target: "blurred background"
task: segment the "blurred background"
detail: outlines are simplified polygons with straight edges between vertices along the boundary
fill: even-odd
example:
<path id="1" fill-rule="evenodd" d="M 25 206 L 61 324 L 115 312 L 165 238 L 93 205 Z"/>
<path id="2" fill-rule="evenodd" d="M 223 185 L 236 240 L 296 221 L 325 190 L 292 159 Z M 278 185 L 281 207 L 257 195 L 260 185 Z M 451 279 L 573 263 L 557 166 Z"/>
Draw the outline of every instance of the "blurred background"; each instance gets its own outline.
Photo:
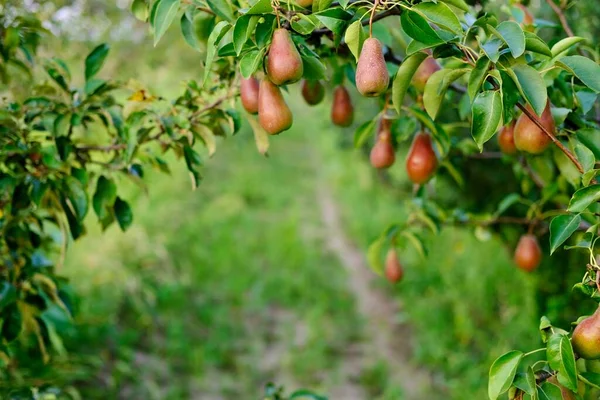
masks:
<path id="1" fill-rule="evenodd" d="M 124 235 L 115 225 L 103 234 L 92 216 L 89 220 L 90 234 L 70 247 L 64 269 L 80 299 L 74 324 L 66 322 L 65 352 L 46 365 L 23 366 L 22 385 L 61 385 L 84 399 L 259 399 L 268 381 L 290 390 L 305 387 L 334 399 L 486 399 L 487 371 L 493 359 L 508 349 L 532 350 L 541 343 L 537 331 L 540 316 L 545 314 L 563 324 L 575 316 L 568 307 L 578 300 L 567 292 L 579 274 L 570 275 L 568 262 L 557 270 L 546 260 L 538 273 L 528 275 L 513 267 L 510 247 L 488 232 L 446 227 L 439 237 L 430 237 L 430 254 L 424 261 L 410 247 L 400 254 L 406 273 L 404 282 L 394 287 L 370 271 L 365 260 L 366 248 L 388 225 L 405 217 L 404 203 L 413 189 L 403 174 L 405 148 L 399 148 L 398 161 L 389 174 L 381 175 L 370 169 L 365 152 L 352 148 L 352 137 L 357 125 L 376 115 L 377 103 L 352 93 L 357 112 L 354 128 L 338 129 L 329 122 L 330 89 L 323 104 L 312 108 L 304 104 L 294 84 L 287 94 L 296 122 L 291 130 L 272 138 L 268 157 L 260 156 L 248 125 L 234 138 L 220 140 L 217 154 L 207 161 L 202 186 L 193 192 L 183 161 L 170 160 L 171 174 L 147 173 L 147 189 L 130 184 L 127 199 L 135 210 L 134 226 Z M 135 79 L 157 95 L 174 98 L 183 88 L 182 81 L 201 77 L 203 55 L 187 47 L 175 24 L 155 49 L 146 26 L 129 15 L 130 0 L 24 1 L 25 7 L 47 17 L 47 26 L 55 35 L 43 52 L 63 58 L 80 76 L 83 57 L 100 42 L 111 43 L 111 55 L 102 75 L 126 81 Z M 579 35 L 598 38 L 598 12 L 589 1 L 582 1 L 570 16 Z M 554 16 L 544 1 L 532 1 L 531 11 L 542 20 L 553 21 Z M 443 195 L 460 202 L 462 194 L 455 186 L 445 185 Z M 504 2 L 490 2 L 499 8 Z"/>

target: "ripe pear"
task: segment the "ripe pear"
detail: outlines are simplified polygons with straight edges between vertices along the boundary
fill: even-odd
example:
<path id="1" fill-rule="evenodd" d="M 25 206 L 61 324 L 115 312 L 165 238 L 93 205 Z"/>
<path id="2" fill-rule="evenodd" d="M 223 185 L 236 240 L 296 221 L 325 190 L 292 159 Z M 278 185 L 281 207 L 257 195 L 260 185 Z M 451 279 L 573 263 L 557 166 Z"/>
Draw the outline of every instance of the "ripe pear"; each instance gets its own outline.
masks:
<path id="1" fill-rule="evenodd" d="M 514 141 L 514 129 L 515 125 L 514 121 L 508 125 L 504 126 L 500 131 L 498 135 L 498 143 L 501 150 L 504 154 L 511 155 L 515 154 L 517 151 Z"/>
<path id="2" fill-rule="evenodd" d="M 312 7 L 313 1 L 314 0 L 296 0 L 296 3 L 300 6 L 304 8 L 308 8 Z"/>
<path id="3" fill-rule="evenodd" d="M 272 135 L 278 134 L 290 128 L 293 122 L 293 116 L 282 95 L 280 88 L 266 78 L 261 81 L 259 90 L 258 109 L 258 116 L 260 125 L 264 128 L 266 132 Z"/>
<path id="4" fill-rule="evenodd" d="M 404 273 L 402 266 L 400 263 L 395 249 L 391 248 L 388 252 L 386 256 L 385 265 L 385 275 L 388 281 L 392 283 L 396 283 L 402 280 Z"/>
<path id="5" fill-rule="evenodd" d="M 242 104 L 244 108 L 248 113 L 253 114 L 259 113 L 258 112 L 259 82 L 256 78 L 252 77 L 246 79 L 242 77 L 240 87 L 240 95 Z"/>
<path id="6" fill-rule="evenodd" d="M 527 272 L 530 272 L 536 269 L 539 265 L 542 259 L 542 252 L 536 237 L 530 233 L 525 235 L 521 236 L 514 253 L 514 261 L 519 268 Z"/>
<path id="7" fill-rule="evenodd" d="M 407 173 L 411 181 L 417 184 L 425 184 L 434 174 L 438 165 L 437 157 L 433 149 L 431 139 L 429 135 L 423 132 L 416 135 L 409 151 L 406 162 L 406 167 Z"/>
<path id="8" fill-rule="evenodd" d="M 302 89 L 301 93 L 307 104 L 311 105 L 311 106 L 319 104 L 323 100 L 325 93 L 325 89 L 320 81 L 314 81 L 304 80 L 302 84 Z"/>
<path id="9" fill-rule="evenodd" d="M 526 114 L 522 114 L 518 119 L 515 125 L 514 132 L 514 141 L 517 149 L 534 154 L 542 153 L 550 145 L 551 140 Z M 543 126 L 550 132 L 554 132 L 555 128 L 555 124 L 550 109 L 550 103 L 548 102 L 542 114 L 539 118 Z M 535 111 L 528 105 L 526 107 L 531 113 L 535 115 Z"/>
<path id="10" fill-rule="evenodd" d="M 600 359 L 600 306 L 592 316 L 585 319 L 578 324 L 575 329 L 572 336 L 572 343 L 574 351 L 583 358 L 587 360 L 593 360 Z"/>
<path id="11" fill-rule="evenodd" d="M 385 92 L 388 88 L 390 78 L 385 61 L 381 42 L 375 38 L 367 38 L 364 43 L 358 61 L 356 72 L 356 85 L 359 92 L 364 96 L 371 97 L 378 96 Z"/>
<path id="12" fill-rule="evenodd" d="M 427 82 L 430 76 L 441 68 L 437 61 L 433 57 L 429 56 L 422 62 L 415 72 L 412 79 L 412 83 L 416 89 L 423 93 Z"/>
<path id="13" fill-rule="evenodd" d="M 371 151 L 370 158 L 371 165 L 375 168 L 382 169 L 388 168 L 394 164 L 395 160 L 395 151 L 392 143 L 391 128 L 391 120 L 383 118 L 380 122 L 376 142 Z"/>
<path id="14" fill-rule="evenodd" d="M 354 116 L 354 108 L 352 104 L 351 98 L 347 90 L 344 86 L 338 86 L 334 92 L 334 97 L 332 105 L 331 116 L 332 122 L 336 125 L 342 127 L 346 127 L 350 126 L 353 122 Z"/>
<path id="15" fill-rule="evenodd" d="M 279 28 L 274 31 L 272 40 L 268 55 L 266 68 L 269 79 L 275 84 L 279 86 L 295 82 L 301 79 L 303 75 L 303 63 L 300 55 L 294 43 L 288 30 L 283 28 Z"/>

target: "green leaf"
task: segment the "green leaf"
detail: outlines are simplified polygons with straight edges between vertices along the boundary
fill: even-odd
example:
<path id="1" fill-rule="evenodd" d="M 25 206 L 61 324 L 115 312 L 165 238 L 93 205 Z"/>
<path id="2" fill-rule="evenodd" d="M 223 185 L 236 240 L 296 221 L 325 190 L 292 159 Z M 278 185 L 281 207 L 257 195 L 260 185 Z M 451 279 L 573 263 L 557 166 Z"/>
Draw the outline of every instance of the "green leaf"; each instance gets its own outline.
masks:
<path id="1" fill-rule="evenodd" d="M 13 303 L 17 300 L 17 291 L 15 287 L 10 283 L 6 281 L 0 282 L 0 313 L 8 306 Z"/>
<path id="2" fill-rule="evenodd" d="M 457 79 L 470 70 L 466 68 L 460 69 L 441 69 L 430 76 L 426 84 L 423 97 L 423 101 L 425 109 L 432 119 L 435 119 L 439 110 L 441 104 L 444 99 L 445 94 L 450 85 Z"/>
<path id="3" fill-rule="evenodd" d="M 544 382 L 538 389 L 538 394 L 539 400 L 563 400 L 562 392 L 559 387 L 549 382 Z"/>
<path id="4" fill-rule="evenodd" d="M 259 18 L 258 16 L 244 15 L 239 18 L 236 22 L 233 33 L 233 44 L 237 55 L 239 56 L 241 52 L 244 45 L 250 37 L 256 26 L 258 22 Z"/>
<path id="5" fill-rule="evenodd" d="M 354 134 L 354 145 L 356 149 L 362 147 L 371 136 L 374 132 L 375 126 L 378 120 L 374 119 L 370 119 L 372 120 L 367 121 L 357 128 Z"/>
<path id="6" fill-rule="evenodd" d="M 491 400 L 495 400 L 509 389 L 515 377 L 518 365 L 523 357 L 523 353 L 519 351 L 511 351 L 506 353 L 495 360 L 491 367 L 489 372 L 488 395 Z"/>
<path id="7" fill-rule="evenodd" d="M 321 23 L 333 33 L 335 37 L 340 38 L 343 32 L 347 22 L 353 15 L 339 8 L 327 9 L 329 10 L 322 11 L 314 15 Z"/>
<path id="8" fill-rule="evenodd" d="M 481 47 L 485 53 L 492 62 L 497 63 L 499 59 L 500 55 L 500 49 L 503 44 L 502 40 L 494 37 L 486 41 Z"/>
<path id="9" fill-rule="evenodd" d="M 595 158 L 600 160 L 600 130 L 588 128 L 584 129 L 577 130 L 577 139 L 589 149 L 593 152 Z"/>
<path id="10" fill-rule="evenodd" d="M 109 46 L 106 44 L 101 44 L 94 49 L 87 57 L 85 61 L 85 78 L 88 82 L 92 77 L 96 75 L 102 67 L 108 54 L 109 50 Z"/>
<path id="11" fill-rule="evenodd" d="M 333 3 L 333 0 L 314 0 L 312 8 L 313 12 L 317 12 L 325 10 L 327 10 L 329 6 Z"/>
<path id="12" fill-rule="evenodd" d="M 522 201 L 520 194 L 516 193 L 511 193 L 502 199 L 498 205 L 495 215 L 501 215 L 513 205 L 518 203 Z"/>
<path id="13" fill-rule="evenodd" d="M 538 36 L 530 32 L 524 31 L 526 43 L 526 50 L 544 55 L 552 58 L 552 53 L 550 49 L 546 43 Z"/>
<path id="14" fill-rule="evenodd" d="M 469 11 L 469 7 L 467 3 L 463 0 L 440 0 L 443 2 L 449 4 L 458 8 L 462 10 L 463 11 L 467 12 Z"/>
<path id="15" fill-rule="evenodd" d="M 480 150 L 483 151 L 483 145 L 494 136 L 502 120 L 502 99 L 499 91 L 485 91 L 478 94 L 473 102 L 472 109 L 472 125 L 471 132 L 474 139 Z"/>
<path id="16" fill-rule="evenodd" d="M 272 13 L 273 9 L 271 0 L 258 0 L 249 10 L 246 15 L 256 15 Z"/>
<path id="17" fill-rule="evenodd" d="M 294 30 L 302 35 L 308 35 L 312 33 L 316 29 L 319 24 L 318 19 L 313 15 L 297 14 L 291 19 L 290 24 Z"/>
<path id="18" fill-rule="evenodd" d="M 436 32 L 422 16 L 413 11 L 405 10 L 401 15 L 401 21 L 404 32 L 410 37 L 418 41 L 427 45 L 436 45 L 444 42 Z"/>
<path id="19" fill-rule="evenodd" d="M 585 172 L 591 171 L 594 168 L 596 160 L 593 152 L 587 147 L 583 144 L 578 141 L 576 141 L 574 145 L 574 151 L 577 158 L 580 162 Z"/>
<path id="20" fill-rule="evenodd" d="M 600 66 L 592 60 L 582 56 L 566 56 L 557 61 L 557 65 L 574 75 L 584 83 L 588 87 L 597 93 L 600 93 Z"/>
<path id="21" fill-rule="evenodd" d="M 490 64 L 489 58 L 485 56 L 481 56 L 477 61 L 473 69 L 470 74 L 468 85 L 468 93 L 472 102 L 475 97 L 479 91 L 487 75 Z"/>
<path id="22" fill-rule="evenodd" d="M 530 365 L 527 369 L 526 373 L 520 373 L 516 375 L 514 382 L 514 386 L 520 389 L 526 393 L 530 395 L 534 395 L 536 388 L 536 381 L 534 371 Z"/>
<path id="23" fill-rule="evenodd" d="M 578 228 L 581 222 L 581 216 L 578 214 L 557 215 L 550 223 L 550 238 L 551 254 L 553 254 Z"/>
<path id="24" fill-rule="evenodd" d="M 133 214 L 131 208 L 128 203 L 119 197 L 117 197 L 114 204 L 114 210 L 115 216 L 120 227 L 122 231 L 126 231 L 131 225 L 133 221 Z"/>
<path id="25" fill-rule="evenodd" d="M 193 17 L 187 13 L 184 13 L 181 18 L 180 25 L 183 37 L 187 44 L 197 51 L 202 51 L 202 46 L 201 48 L 200 42 L 197 35 L 193 19 Z"/>
<path id="26" fill-rule="evenodd" d="M 462 35 L 463 31 L 460 21 L 453 11 L 446 4 L 442 3 L 427 2 L 425 3 L 420 3 L 411 8 L 412 9 L 422 14 L 430 21 L 441 28 L 445 28 L 451 32 Z"/>
<path id="27" fill-rule="evenodd" d="M 407 239 L 412 245 L 415 249 L 421 258 L 424 259 L 427 257 L 427 250 L 424 245 L 423 241 L 418 236 L 411 232 L 404 230 L 406 231 L 402 231 L 401 235 Z"/>
<path id="28" fill-rule="evenodd" d="M 303 65 L 304 73 L 303 78 L 311 80 L 318 80 L 326 78 L 326 74 L 327 68 L 321 62 L 317 57 L 302 56 Z"/>
<path id="29" fill-rule="evenodd" d="M 233 10 L 231 5 L 231 1 L 227 0 L 206 0 L 207 3 L 211 10 L 215 12 L 216 15 L 220 17 L 229 22 L 233 22 L 234 18 Z"/>
<path id="30" fill-rule="evenodd" d="M 345 42 L 357 61 L 359 57 L 362 46 L 367 37 L 367 33 L 364 29 L 360 20 L 357 20 L 350 25 L 347 29 L 345 33 Z"/>
<path id="31" fill-rule="evenodd" d="M 386 236 L 382 235 L 370 245 L 367 251 L 367 258 L 369 265 L 374 272 L 379 275 L 383 275 L 384 268 L 382 260 L 382 254 L 384 247 L 386 243 Z"/>
<path id="32" fill-rule="evenodd" d="M 254 117 L 248 115 L 247 119 L 251 126 L 253 130 L 255 141 L 256 146 L 258 151 L 262 156 L 267 155 L 269 147 L 269 135 L 262 127 Z"/>
<path id="33" fill-rule="evenodd" d="M 79 180 L 71 176 L 67 176 L 64 180 L 65 188 L 64 186 L 65 194 L 75 214 L 79 221 L 82 221 L 87 213 L 88 209 L 88 201 L 87 194 L 84 188 Z"/>
<path id="34" fill-rule="evenodd" d="M 394 80 L 392 90 L 392 98 L 394 106 L 397 112 L 400 114 L 405 94 L 411 82 L 413 75 L 420 65 L 428 56 L 426 53 L 418 52 L 405 59 L 400 66 Z"/>
<path id="35" fill-rule="evenodd" d="M 514 21 L 504 21 L 497 26 L 495 30 L 499 34 L 501 39 L 507 44 L 511 53 L 514 58 L 517 58 L 523 54 L 525 50 L 526 46 L 526 42 L 525 35 L 522 29 L 518 23 Z"/>
<path id="36" fill-rule="evenodd" d="M 597 386 L 600 386 L 600 375 L 599 373 L 589 372 L 582 372 L 581 375 L 582 377 L 593 384 Z"/>
<path id="37" fill-rule="evenodd" d="M 93 208 L 99 220 L 105 228 L 109 224 L 112 219 L 112 209 L 117 196 L 117 187 L 113 180 L 101 175 L 98 179 L 95 192 L 92 199 Z"/>
<path id="38" fill-rule="evenodd" d="M 3 320 L 1 331 L 1 337 L 3 337 L 6 342 L 11 342 L 15 340 L 20 334 L 22 330 L 23 324 L 23 320 L 22 315 L 19 308 L 16 303 L 6 308 L 2 314 L 0 314 L 0 319 Z"/>
<path id="39" fill-rule="evenodd" d="M 202 165 L 202 160 L 200 156 L 196 151 L 186 144 L 184 147 L 184 156 L 189 173 L 190 172 L 192 180 L 192 186 L 194 190 L 198 187 L 201 180 L 200 169 Z"/>
<path id="40" fill-rule="evenodd" d="M 212 63 L 217 49 L 218 45 L 223 37 L 229 30 L 232 27 L 225 21 L 220 21 L 213 29 L 211 34 L 208 39 L 207 48 L 207 52 L 205 64 L 205 68 L 203 81 L 203 85 L 205 85 L 211 72 Z"/>
<path id="41" fill-rule="evenodd" d="M 574 193 L 570 201 L 568 209 L 569 212 L 577 213 L 585 211 L 589 205 L 600 200 L 600 184 L 596 184 L 578 190 Z"/>
<path id="42" fill-rule="evenodd" d="M 240 61 L 240 70 L 243 77 L 247 79 L 251 77 L 259 68 L 263 60 L 266 49 L 265 47 L 260 50 L 253 50 L 245 54 Z"/>
<path id="43" fill-rule="evenodd" d="M 526 64 L 518 64 L 505 71 L 511 76 L 511 77 L 528 103 L 530 104 L 537 115 L 541 115 L 545 109 L 548 99 L 546 87 L 544 80 L 538 71 Z"/>
<path id="44" fill-rule="evenodd" d="M 561 53 L 567 50 L 571 47 L 580 42 L 585 40 L 584 38 L 574 36 L 576 37 L 569 37 L 561 40 L 552 46 L 551 51 L 553 57 L 556 57 Z"/>
<path id="45" fill-rule="evenodd" d="M 577 370 L 573 351 L 570 340 L 566 334 L 556 333 L 549 338 L 547 346 L 547 359 L 550 367 L 558 372 L 557 378 L 560 384 L 573 391 L 577 392 Z"/>
<path id="46" fill-rule="evenodd" d="M 154 30 L 154 46 L 156 46 L 160 39 L 171 25 L 177 15 L 181 1 L 182 0 L 158 0 L 154 8 L 151 23 Z"/>

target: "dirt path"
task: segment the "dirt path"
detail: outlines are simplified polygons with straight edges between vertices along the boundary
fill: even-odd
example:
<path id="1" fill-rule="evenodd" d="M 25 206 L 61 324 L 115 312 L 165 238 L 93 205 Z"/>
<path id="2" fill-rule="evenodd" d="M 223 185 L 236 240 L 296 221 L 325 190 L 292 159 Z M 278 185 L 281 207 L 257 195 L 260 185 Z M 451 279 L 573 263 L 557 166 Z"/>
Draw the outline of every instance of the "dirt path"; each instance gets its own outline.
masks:
<path id="1" fill-rule="evenodd" d="M 432 378 L 427 372 L 414 366 L 410 361 L 412 352 L 412 337 L 409 327 L 397 322 L 400 305 L 372 285 L 373 281 L 376 277 L 368 267 L 364 255 L 346 236 L 342 227 L 338 207 L 331 192 L 325 185 L 321 185 L 317 195 L 326 234 L 328 248 L 337 256 L 349 274 L 349 284 L 351 291 L 356 297 L 358 309 L 365 321 L 366 339 L 345 361 L 343 373 L 348 377 L 344 382 L 355 381 L 363 368 L 371 366 L 379 359 L 386 362 L 390 372 L 390 380 L 403 389 L 403 400 L 421 400 L 432 397 L 427 395 L 432 385 Z M 367 396 L 359 385 L 347 384 L 343 387 L 335 388 L 329 393 L 332 400 L 342 399 L 347 400 L 366 400 Z"/>

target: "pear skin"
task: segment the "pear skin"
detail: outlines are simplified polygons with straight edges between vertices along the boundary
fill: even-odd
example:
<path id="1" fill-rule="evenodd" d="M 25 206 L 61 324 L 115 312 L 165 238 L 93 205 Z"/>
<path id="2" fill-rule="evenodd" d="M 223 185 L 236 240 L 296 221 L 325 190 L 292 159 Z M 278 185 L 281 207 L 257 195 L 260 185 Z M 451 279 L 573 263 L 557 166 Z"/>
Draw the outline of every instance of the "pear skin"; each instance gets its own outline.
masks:
<path id="1" fill-rule="evenodd" d="M 363 96 L 370 97 L 378 96 L 384 93 L 388 88 L 390 78 L 385 61 L 381 42 L 375 38 L 368 38 L 364 43 L 358 61 L 356 72 L 356 85 L 358 90 Z"/>
<path id="2" fill-rule="evenodd" d="M 516 154 L 518 150 L 515 145 L 514 138 L 514 132 L 515 122 L 513 121 L 508 125 L 504 126 L 500 131 L 498 135 L 498 143 L 500 148 L 503 153 L 508 155 L 512 155 Z"/>
<path id="3" fill-rule="evenodd" d="M 266 78 L 261 81 L 259 92 L 258 111 L 259 124 L 264 128 L 266 132 L 272 135 L 278 134 L 290 128 L 293 122 L 293 116 L 291 111 L 285 101 L 281 92 L 280 88 Z"/>
<path id="4" fill-rule="evenodd" d="M 242 77 L 240 87 L 240 95 L 242 104 L 244 108 L 248 113 L 253 114 L 259 113 L 258 112 L 259 82 L 256 78 L 252 77 L 246 79 Z"/>
<path id="5" fill-rule="evenodd" d="M 528 234 L 521 236 L 514 253 L 514 262 L 519 268 L 527 272 L 531 272 L 538 267 L 542 259 L 542 252 L 537 239 L 534 235 Z"/>
<path id="6" fill-rule="evenodd" d="M 304 8 L 308 8 L 312 7 L 313 1 L 314 0 L 296 0 L 296 3 L 300 6 Z"/>
<path id="7" fill-rule="evenodd" d="M 421 92 L 424 92 L 426 84 L 430 76 L 434 73 L 441 69 L 441 68 L 437 61 L 433 57 L 429 56 L 422 62 L 415 72 L 412 79 L 412 83 L 417 90 Z"/>
<path id="8" fill-rule="evenodd" d="M 334 97 L 332 105 L 331 116 L 332 122 L 336 125 L 342 127 L 348 127 L 353 123 L 354 115 L 354 109 L 351 98 L 347 90 L 344 86 L 338 86 L 334 92 Z"/>
<path id="9" fill-rule="evenodd" d="M 576 327 L 572 336 L 572 343 L 574 351 L 583 358 L 587 360 L 593 360 L 600 359 L 600 306 L 593 315 L 581 321 Z"/>
<path id="10" fill-rule="evenodd" d="M 395 153 L 392 141 L 391 130 L 391 120 L 383 118 L 380 122 L 378 136 L 370 154 L 370 162 L 373 167 L 379 169 L 383 169 L 391 167 L 395 161 Z"/>
<path id="11" fill-rule="evenodd" d="M 514 132 L 514 141 L 517 149 L 530 153 L 535 154 L 541 153 L 548 148 L 552 141 L 526 114 L 522 114 L 518 119 L 515 125 Z M 548 102 L 540 118 L 542 125 L 551 132 L 554 132 L 555 128 L 555 124 L 550 109 L 550 103 Z M 526 107 L 531 113 L 535 115 L 535 111 L 528 105 Z"/>
<path id="12" fill-rule="evenodd" d="M 388 252 L 386 256 L 385 265 L 385 275 L 388 281 L 392 283 L 397 283 L 403 279 L 404 272 L 397 255 L 396 250 L 392 248 Z"/>
<path id="13" fill-rule="evenodd" d="M 314 81 L 304 80 L 302 83 L 302 88 L 301 93 L 307 104 L 311 105 L 311 106 L 319 104 L 323 99 L 325 95 L 325 89 L 323 85 L 320 81 Z"/>
<path id="14" fill-rule="evenodd" d="M 430 180 L 437 168 L 438 164 L 437 157 L 433 148 L 430 136 L 428 134 L 421 132 L 415 136 L 406 160 L 406 171 L 411 181 L 416 184 L 423 184 Z"/>
<path id="15" fill-rule="evenodd" d="M 267 63 L 266 67 L 268 76 L 271 81 L 278 86 L 293 83 L 301 79 L 303 75 L 303 63 L 300 55 L 294 43 L 288 30 L 283 28 L 279 28 L 274 31 L 272 40 L 268 55 Z"/>

